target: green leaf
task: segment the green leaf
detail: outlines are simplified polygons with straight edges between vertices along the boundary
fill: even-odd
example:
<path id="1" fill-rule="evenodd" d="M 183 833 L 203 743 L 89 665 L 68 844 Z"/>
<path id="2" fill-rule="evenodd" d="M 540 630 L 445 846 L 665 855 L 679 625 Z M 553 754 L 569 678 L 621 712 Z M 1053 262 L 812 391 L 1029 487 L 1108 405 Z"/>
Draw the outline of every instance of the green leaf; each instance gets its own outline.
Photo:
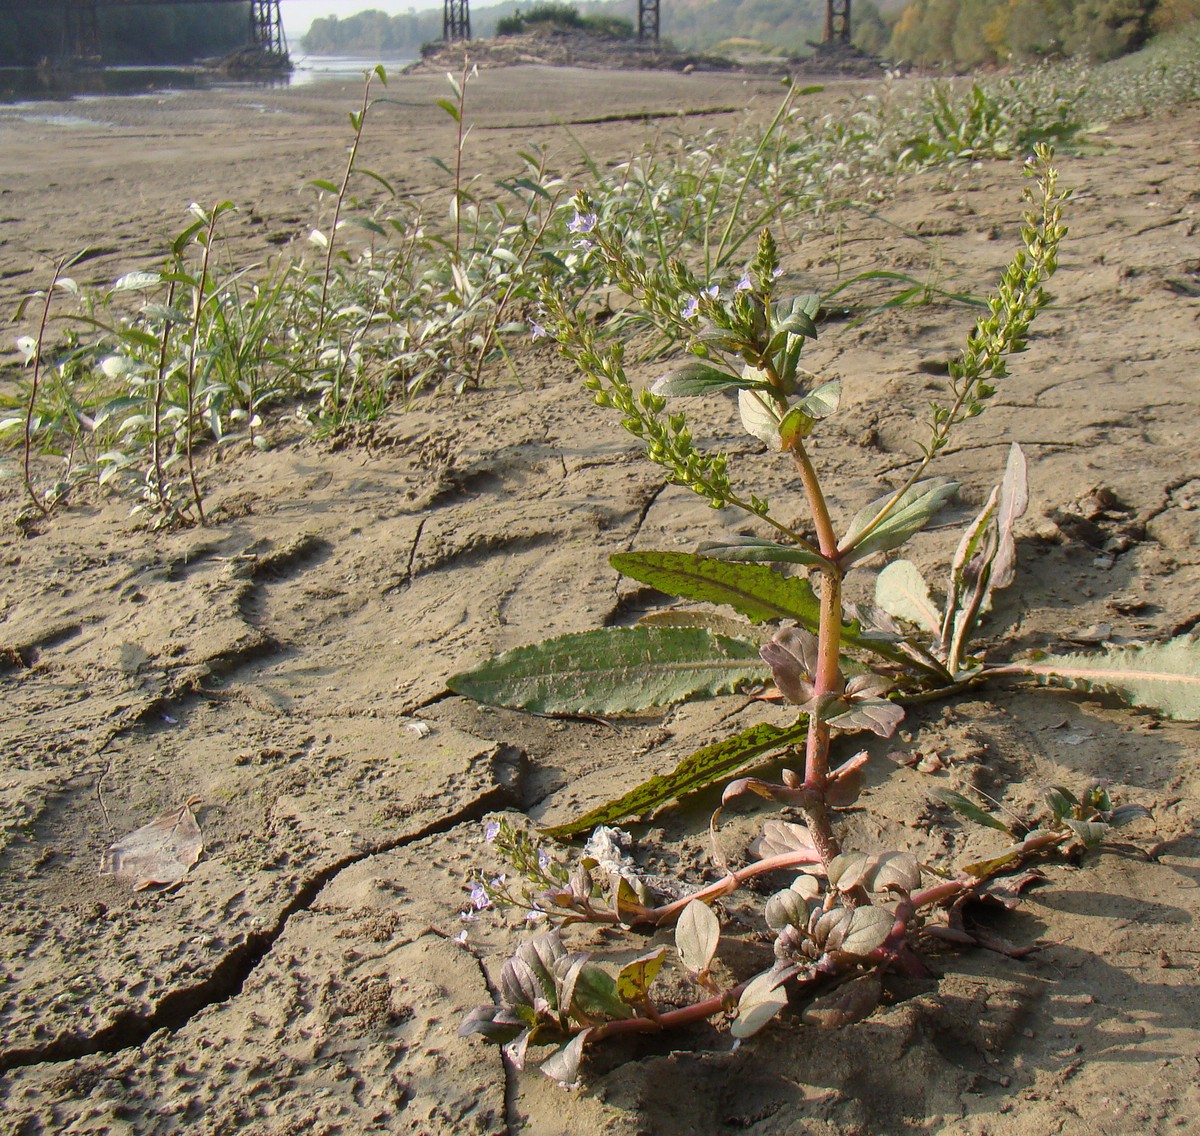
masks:
<path id="1" fill-rule="evenodd" d="M 696 554 L 665 552 L 630 552 L 610 556 L 610 564 L 624 575 L 671 595 L 690 600 L 730 605 L 755 622 L 790 619 L 814 632 L 819 630 L 819 601 L 808 581 L 795 577 L 786 577 L 763 565 L 734 563 Z M 891 660 L 902 656 L 892 646 L 864 634 L 860 623 L 856 620 L 842 625 L 842 645 L 871 651 Z"/>
<path id="2" fill-rule="evenodd" d="M 616 980 L 597 964 L 588 962 L 583 965 L 575 981 L 571 1010 L 589 1017 L 598 1016 L 614 1019 L 623 1019 L 633 1016 L 633 1012 L 620 996 Z"/>
<path id="3" fill-rule="evenodd" d="M 708 557 L 721 560 L 743 562 L 801 563 L 815 566 L 824 563 L 824 558 L 799 546 L 781 544 L 759 537 L 740 537 L 721 543 L 702 543 L 698 550 Z"/>
<path id="4" fill-rule="evenodd" d="M 841 382 L 834 380 L 823 384 L 817 387 L 798 403 L 798 408 L 813 419 L 820 420 L 830 416 L 837 410 L 840 403 L 841 391 Z"/>
<path id="5" fill-rule="evenodd" d="M 763 680 L 767 669 L 758 656 L 757 645 L 691 628 L 615 627 L 568 635 L 508 651 L 475 669 L 451 677 L 447 684 L 452 691 L 482 702 L 541 713 L 632 714 L 692 698 L 730 693 L 742 685 Z"/>
<path id="6" fill-rule="evenodd" d="M 931 795 L 961 815 L 981 825 L 1012 835 L 1011 829 L 995 816 L 957 792 L 949 789 L 934 789 Z"/>
<path id="7" fill-rule="evenodd" d="M 609 560 L 616 571 L 668 594 L 695 601 L 730 605 L 755 622 L 790 618 L 815 631 L 819 621 L 819 601 L 810 585 L 803 579 L 785 577 L 767 567 L 748 564 L 733 564 L 694 554 L 666 552 L 632 552 L 613 555 Z"/>
<path id="8" fill-rule="evenodd" d="M 881 497 L 864 508 L 856 515 L 840 547 L 853 555 L 843 562 L 847 565 L 860 561 L 873 553 L 890 550 L 901 545 L 924 526 L 945 503 L 952 498 L 959 486 L 950 478 L 939 477 L 919 481 L 903 493 L 878 524 L 873 523 L 892 499 L 892 495 Z"/>
<path id="9" fill-rule="evenodd" d="M 905 560 L 896 560 L 885 567 L 876 579 L 875 592 L 875 604 L 886 612 L 896 618 L 904 620 L 927 631 L 935 637 L 939 635 L 941 620 L 932 600 L 928 585 L 918 569 L 912 562 Z"/>
<path id="10" fill-rule="evenodd" d="M 1156 709 L 1171 718 L 1188 721 L 1200 720 L 1200 638 L 1184 636 L 1162 643 L 1136 647 L 1121 647 L 1095 653 L 1075 653 L 1043 657 L 1035 663 L 1019 663 L 1006 666 L 1004 671 L 1027 674 L 1046 684 L 1076 690 L 1114 694 L 1134 706 Z"/>
<path id="11" fill-rule="evenodd" d="M 669 774 L 653 777 L 616 799 L 594 809 L 573 821 L 542 830 L 548 837 L 563 839 L 592 829 L 598 825 L 609 825 L 626 818 L 645 815 L 671 801 L 707 787 L 729 776 L 753 762 L 787 746 L 802 743 L 807 735 L 807 718 L 803 716 L 794 726 L 782 728 L 764 723 L 697 751 L 680 762 Z"/>
<path id="12" fill-rule="evenodd" d="M 734 388 L 739 389 L 761 388 L 768 385 L 759 380 L 731 375 L 727 372 L 701 362 L 688 362 L 653 384 L 653 393 L 665 396 L 697 396 Z"/>

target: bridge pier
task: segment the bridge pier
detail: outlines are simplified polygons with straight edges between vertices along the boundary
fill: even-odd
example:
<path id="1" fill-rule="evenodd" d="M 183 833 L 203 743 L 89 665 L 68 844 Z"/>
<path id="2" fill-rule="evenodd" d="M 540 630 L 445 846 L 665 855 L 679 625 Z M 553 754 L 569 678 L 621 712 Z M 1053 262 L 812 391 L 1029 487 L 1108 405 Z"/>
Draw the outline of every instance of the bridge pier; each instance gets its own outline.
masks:
<path id="1" fill-rule="evenodd" d="M 281 60 L 287 58 L 288 50 L 282 23 L 279 0 L 250 0 L 250 33 L 251 43 L 265 55 Z"/>
<path id="2" fill-rule="evenodd" d="M 470 41 L 471 35 L 469 5 L 469 0 L 444 0 L 443 40 L 448 43 L 458 41 Z"/>
<path id="3" fill-rule="evenodd" d="M 96 0 L 66 0 L 64 7 L 64 25 L 65 41 L 62 53 L 73 64 L 99 64 L 102 60 L 102 54 Z"/>
<path id="4" fill-rule="evenodd" d="M 638 0 L 638 14 L 637 35 L 638 41 L 649 41 L 658 44 L 660 37 L 660 0 Z"/>

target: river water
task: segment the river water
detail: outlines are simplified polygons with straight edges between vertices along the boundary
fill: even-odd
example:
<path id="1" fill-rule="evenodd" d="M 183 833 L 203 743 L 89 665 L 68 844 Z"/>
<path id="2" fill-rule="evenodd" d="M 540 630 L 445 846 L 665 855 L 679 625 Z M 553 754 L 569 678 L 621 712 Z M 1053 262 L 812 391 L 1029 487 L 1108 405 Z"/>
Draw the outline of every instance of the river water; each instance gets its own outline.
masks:
<path id="1" fill-rule="evenodd" d="M 50 101 L 59 102 L 104 95 L 140 95 L 158 91 L 225 88 L 268 87 L 298 87 L 326 80 L 356 78 L 374 67 L 380 60 L 354 57 L 308 56 L 293 54 L 294 71 L 288 75 L 249 79 L 235 79 L 199 68 L 143 67 L 115 67 L 102 70 L 42 71 L 31 68 L 0 68 L 0 105 Z M 389 73 L 397 72 L 413 61 L 407 59 L 381 61 Z"/>

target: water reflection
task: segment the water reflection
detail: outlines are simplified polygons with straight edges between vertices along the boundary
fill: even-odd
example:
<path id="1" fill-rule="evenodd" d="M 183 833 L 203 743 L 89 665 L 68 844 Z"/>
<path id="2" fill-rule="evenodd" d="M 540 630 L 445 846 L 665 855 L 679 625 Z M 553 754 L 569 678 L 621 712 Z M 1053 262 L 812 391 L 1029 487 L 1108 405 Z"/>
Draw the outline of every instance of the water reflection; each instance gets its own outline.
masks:
<path id="1" fill-rule="evenodd" d="M 182 68 L 159 67 L 155 68 L 117 67 L 98 69 L 0 68 L 0 105 L 36 101 L 67 101 L 80 97 L 108 95 L 138 95 L 164 91 L 222 88 L 252 88 L 301 86 L 325 80 L 357 78 L 380 62 L 364 58 L 308 56 L 293 54 L 295 70 L 289 74 L 268 74 L 253 77 L 233 78 L 200 67 Z M 389 73 L 399 72 L 412 60 L 393 60 L 383 62 Z"/>

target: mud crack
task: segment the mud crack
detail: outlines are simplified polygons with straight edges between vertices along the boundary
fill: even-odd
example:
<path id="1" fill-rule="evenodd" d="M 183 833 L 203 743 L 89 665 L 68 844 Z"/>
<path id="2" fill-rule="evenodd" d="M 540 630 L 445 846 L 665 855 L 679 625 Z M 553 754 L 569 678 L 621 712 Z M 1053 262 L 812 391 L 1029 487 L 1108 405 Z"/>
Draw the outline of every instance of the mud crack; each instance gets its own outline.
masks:
<path id="1" fill-rule="evenodd" d="M 151 1013 L 122 1012 L 110 1025 L 92 1034 L 64 1036 L 42 1045 L 8 1049 L 0 1053 L 0 1074 L 30 1065 L 63 1063 L 98 1054 L 113 1054 L 143 1045 L 159 1029 L 174 1033 L 187 1026 L 200 1011 L 238 996 L 252 973 L 271 951 L 294 915 L 309 910 L 325 886 L 343 871 L 372 856 L 384 854 L 453 830 L 462 824 L 478 822 L 488 813 L 516 802 L 515 786 L 498 783 L 454 813 L 432 821 L 418 830 L 341 858 L 315 873 L 302 884 L 290 902 L 283 907 L 271 928 L 253 933 L 221 959 L 206 978 L 190 986 L 166 994 Z M 506 1090 L 506 1108 L 510 1097 Z"/>

